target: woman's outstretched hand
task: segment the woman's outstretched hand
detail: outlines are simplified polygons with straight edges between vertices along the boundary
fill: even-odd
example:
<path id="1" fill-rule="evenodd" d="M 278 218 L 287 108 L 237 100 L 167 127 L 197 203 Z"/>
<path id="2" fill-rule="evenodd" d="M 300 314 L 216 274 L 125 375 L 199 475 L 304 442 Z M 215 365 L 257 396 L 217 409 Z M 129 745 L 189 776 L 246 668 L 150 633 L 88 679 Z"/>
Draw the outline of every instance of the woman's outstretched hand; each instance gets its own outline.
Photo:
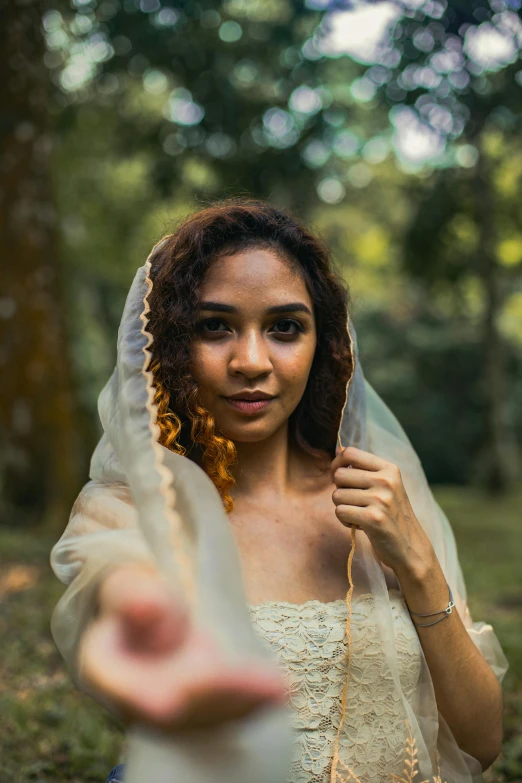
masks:
<path id="1" fill-rule="evenodd" d="M 112 703 L 122 717 L 132 722 L 139 721 L 167 731 L 173 731 L 213 725 L 242 717 L 263 706 L 284 701 L 286 697 L 285 685 L 279 672 L 268 664 L 231 665 L 224 660 L 216 644 L 209 635 L 193 627 L 184 608 L 156 572 L 145 566 L 127 565 L 115 568 L 103 581 L 99 591 L 99 613 L 84 633 L 80 643 L 79 658 L 81 678 L 94 690 Z"/>

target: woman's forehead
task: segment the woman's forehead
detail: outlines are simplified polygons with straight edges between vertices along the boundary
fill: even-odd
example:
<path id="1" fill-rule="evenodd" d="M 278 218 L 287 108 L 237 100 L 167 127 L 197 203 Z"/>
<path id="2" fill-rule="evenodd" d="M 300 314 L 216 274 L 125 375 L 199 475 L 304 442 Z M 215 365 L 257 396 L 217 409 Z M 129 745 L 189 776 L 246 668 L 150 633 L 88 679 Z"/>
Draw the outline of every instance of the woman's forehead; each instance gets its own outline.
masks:
<path id="1" fill-rule="evenodd" d="M 259 248 L 253 248 L 220 258 L 210 267 L 203 280 L 200 289 L 200 299 L 216 299 L 218 295 L 222 300 L 233 304 L 233 300 L 247 300 L 255 297 L 267 301 L 276 299 L 273 304 L 283 303 L 297 298 L 311 304 L 310 296 L 303 278 L 295 268 L 286 260 L 272 251 Z"/>

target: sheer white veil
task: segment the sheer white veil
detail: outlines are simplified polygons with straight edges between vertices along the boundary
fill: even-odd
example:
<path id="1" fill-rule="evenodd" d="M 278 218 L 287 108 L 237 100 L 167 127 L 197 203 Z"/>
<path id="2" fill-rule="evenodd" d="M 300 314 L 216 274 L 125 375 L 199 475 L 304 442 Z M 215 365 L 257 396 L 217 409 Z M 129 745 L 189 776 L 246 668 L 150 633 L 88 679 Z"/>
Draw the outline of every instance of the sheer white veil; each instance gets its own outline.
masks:
<path id="1" fill-rule="evenodd" d="M 151 262 L 165 238 L 153 248 L 146 263 L 138 270 L 129 292 L 119 330 L 116 368 L 99 397 L 99 413 L 104 433 L 92 457 L 90 478 L 74 505 L 67 528 L 50 556 L 55 573 L 68 586 L 52 617 L 52 629 L 56 644 L 68 662 L 74 677 L 82 686 L 81 665 L 77 652 L 79 636 L 92 615 L 96 587 L 103 571 L 116 563 L 139 560 L 156 563 L 188 605 L 194 621 L 213 635 L 230 661 L 270 658 L 252 626 L 243 588 L 238 555 L 220 495 L 207 474 L 190 460 L 159 445 L 152 373 L 149 369 L 151 336 L 147 329 Z M 273 783 L 286 783 L 293 740 L 289 707 L 270 707 L 249 718 L 215 729 L 167 739 L 137 726 L 129 735 L 125 783 Z M 388 588 L 383 572 L 365 533 L 354 529 L 350 569 L 352 588 L 347 598 L 348 605 L 355 595 L 372 593 L 375 603 L 375 616 L 384 658 L 384 671 L 393 683 L 397 720 L 392 730 L 404 732 L 404 777 L 390 775 L 388 783 L 476 783 L 482 779 L 479 761 L 461 751 L 437 708 L 430 673 L 420 647 L 419 676 L 416 690 L 408 693 L 401 684 Z M 432 543 L 454 597 L 456 606 L 469 634 L 501 682 L 508 664 L 491 625 L 472 621 L 467 605 L 466 591 L 451 525 L 433 496 L 414 448 L 394 415 L 364 377 L 353 322 L 346 324 L 352 341 L 355 364 L 339 429 L 339 445 L 356 445 L 398 465 L 414 511 Z M 350 753 L 350 658 L 348 654 L 345 709 L 338 736 L 332 774 L 333 783 L 357 780 Z"/>

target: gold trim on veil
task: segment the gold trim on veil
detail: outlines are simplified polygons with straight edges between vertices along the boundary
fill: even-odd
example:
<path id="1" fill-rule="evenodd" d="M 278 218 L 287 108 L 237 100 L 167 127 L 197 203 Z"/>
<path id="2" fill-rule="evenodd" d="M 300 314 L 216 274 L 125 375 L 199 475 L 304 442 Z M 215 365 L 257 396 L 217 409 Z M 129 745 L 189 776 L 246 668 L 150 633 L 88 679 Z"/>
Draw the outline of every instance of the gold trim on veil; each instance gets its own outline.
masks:
<path id="1" fill-rule="evenodd" d="M 142 326 L 141 333 L 146 341 L 142 349 L 144 356 L 142 372 L 145 379 L 147 395 L 146 408 L 149 414 L 149 423 L 156 470 L 161 477 L 160 492 L 165 499 L 165 513 L 170 523 L 172 548 L 178 564 L 178 571 L 183 595 L 187 598 L 188 603 L 193 606 L 195 601 L 194 564 L 190 557 L 180 515 L 175 511 L 176 505 L 176 497 L 173 485 L 173 475 L 165 466 L 163 458 L 164 451 L 159 442 L 159 427 L 157 423 L 157 408 L 154 402 L 155 394 L 153 373 L 150 369 L 152 353 L 149 349 L 153 341 L 152 334 L 147 330 L 150 307 L 148 300 L 153 284 L 150 274 L 151 266 L 151 260 L 157 248 L 161 246 L 165 239 L 161 239 L 153 248 L 145 266 L 145 275 L 146 291 L 143 301 L 143 309 L 140 315 Z"/>
<path id="2" fill-rule="evenodd" d="M 330 775 L 330 783 L 362 783 L 354 772 L 339 756 L 339 742 L 346 717 L 347 707 L 347 693 L 350 680 L 351 658 L 351 648 L 352 598 L 354 587 L 352 575 L 352 567 L 356 544 L 356 528 L 351 527 L 351 547 L 347 562 L 347 576 L 349 587 L 346 596 L 346 603 L 348 611 L 345 630 L 347 653 L 346 677 L 341 698 L 341 715 L 334 745 Z M 416 741 L 412 734 L 409 721 L 405 719 L 408 735 L 406 739 L 404 750 L 404 767 L 401 775 L 392 772 L 389 783 L 414 783 L 419 771 L 418 765 Z M 356 362 L 353 335 L 355 330 L 348 321 L 347 328 L 350 339 L 350 348 L 354 370 L 347 384 L 346 399 L 341 418 L 343 417 L 349 396 L 349 388 L 354 375 Z M 440 759 L 437 751 L 437 774 L 432 777 L 432 783 L 443 783 L 440 774 Z M 341 426 L 338 435 L 338 450 L 342 451 L 344 447 L 341 442 Z M 427 779 L 421 783 L 431 783 Z"/>

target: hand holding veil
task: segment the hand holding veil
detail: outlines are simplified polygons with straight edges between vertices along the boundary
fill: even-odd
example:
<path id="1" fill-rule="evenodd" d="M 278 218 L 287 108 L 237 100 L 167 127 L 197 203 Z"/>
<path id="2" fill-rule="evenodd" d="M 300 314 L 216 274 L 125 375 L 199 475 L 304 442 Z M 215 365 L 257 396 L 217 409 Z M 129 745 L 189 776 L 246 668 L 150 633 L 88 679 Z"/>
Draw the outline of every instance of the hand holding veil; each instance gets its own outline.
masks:
<path id="1" fill-rule="evenodd" d="M 149 270 L 160 241 L 138 272 L 129 292 L 118 335 L 118 352 L 115 370 L 99 397 L 99 411 L 104 433 L 92 457 L 90 478 L 73 507 L 69 524 L 52 553 L 52 569 L 69 586 L 53 614 L 52 627 L 55 641 L 81 685 L 81 662 L 77 655 L 80 635 L 93 614 L 96 590 L 105 571 L 116 564 L 132 562 L 152 564 L 162 572 L 186 605 L 193 622 L 210 634 L 231 664 L 266 660 L 269 654 L 255 634 L 244 595 L 238 555 L 219 493 L 206 473 L 192 461 L 163 447 L 158 441 L 152 372 L 149 368 L 151 336 L 147 330 L 148 296 L 152 285 Z M 130 732 L 125 783 L 184 783 L 286 783 L 293 743 L 290 711 L 283 706 L 267 708 L 246 719 L 212 729 L 167 738 L 138 725 Z M 450 524 L 433 497 L 417 455 L 400 424 L 362 374 L 353 324 L 348 323 L 354 354 L 354 373 L 347 387 L 347 399 L 339 429 L 339 444 L 359 447 L 398 465 L 415 514 L 429 537 L 454 596 L 457 609 L 472 639 L 501 681 L 508 665 L 491 625 L 472 621 L 467 606 L 466 591 Z M 399 674 L 390 600 L 383 572 L 362 531 L 353 530 L 350 572 L 355 591 L 373 594 L 384 671 L 389 677 L 396 716 L 395 730 L 404 732 L 406 783 L 470 783 L 482 780 L 479 762 L 461 751 L 437 709 L 430 673 L 421 651 L 416 692 L 405 693 Z M 332 782 L 354 781 L 349 734 L 350 702 L 348 688 L 332 772 Z M 401 779 L 392 775 L 379 783 L 397 783 Z M 347 657 L 347 680 L 349 684 L 350 661 Z"/>

